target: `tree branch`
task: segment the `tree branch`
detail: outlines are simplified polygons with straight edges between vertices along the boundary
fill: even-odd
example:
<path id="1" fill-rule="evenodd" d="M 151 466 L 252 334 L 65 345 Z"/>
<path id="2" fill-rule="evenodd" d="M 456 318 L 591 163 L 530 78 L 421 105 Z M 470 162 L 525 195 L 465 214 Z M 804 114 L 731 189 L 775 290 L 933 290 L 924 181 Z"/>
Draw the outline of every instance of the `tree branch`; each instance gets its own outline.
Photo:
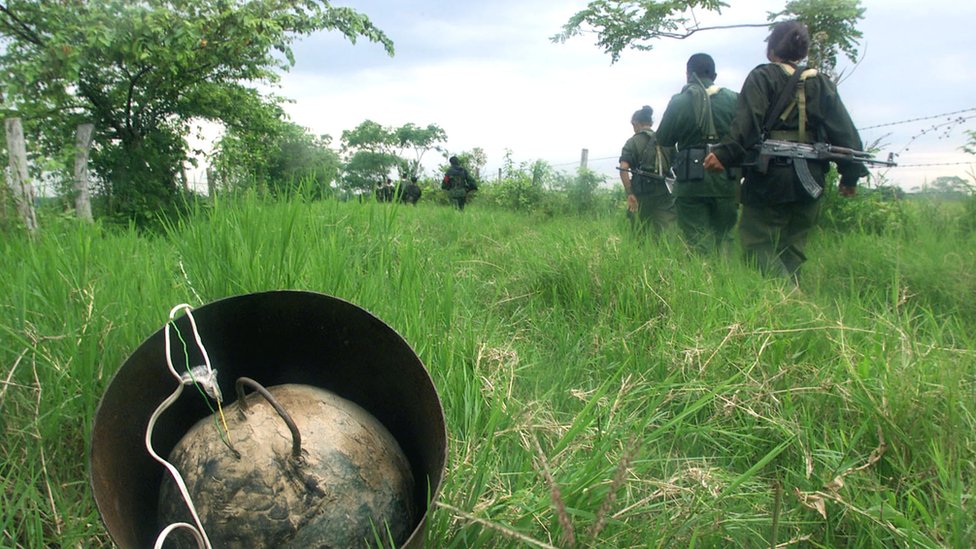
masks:
<path id="1" fill-rule="evenodd" d="M 29 26 L 21 20 L 11 11 L 7 5 L 0 4 L 0 13 L 4 14 L 10 20 L 4 19 L 3 24 L 9 28 L 13 33 L 24 40 L 37 46 L 44 47 L 45 43 L 37 33 Z"/>
<path id="2" fill-rule="evenodd" d="M 126 109 L 127 126 L 131 127 L 131 121 L 134 115 L 132 111 L 132 104 L 135 88 L 140 78 L 149 72 L 154 67 L 151 65 L 146 65 L 139 70 L 135 75 L 131 75 L 125 67 L 121 67 L 124 73 L 129 79 L 129 84 L 127 92 Z M 142 108 L 139 109 L 141 112 Z"/>
<path id="3" fill-rule="evenodd" d="M 771 23 L 757 23 L 755 24 L 744 24 L 726 25 L 706 27 L 697 27 L 689 29 L 684 34 L 664 32 L 652 33 L 654 34 L 647 39 L 662 37 L 682 40 L 688 38 L 697 32 L 711 30 L 724 30 L 738 28 L 768 28 Z"/>

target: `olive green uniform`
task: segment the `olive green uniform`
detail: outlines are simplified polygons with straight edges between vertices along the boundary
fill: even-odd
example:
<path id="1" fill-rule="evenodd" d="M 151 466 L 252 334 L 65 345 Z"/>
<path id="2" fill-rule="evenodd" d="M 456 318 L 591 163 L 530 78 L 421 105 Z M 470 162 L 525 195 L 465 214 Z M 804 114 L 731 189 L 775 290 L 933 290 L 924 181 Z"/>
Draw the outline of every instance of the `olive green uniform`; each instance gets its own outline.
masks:
<path id="1" fill-rule="evenodd" d="M 700 165 L 709 145 L 728 135 L 735 112 L 737 96 L 733 91 L 715 86 L 710 79 L 699 79 L 686 85 L 679 94 L 673 96 L 661 120 L 657 133 L 658 144 L 671 152 L 676 178 L 673 193 L 679 226 L 689 244 L 702 251 L 726 247 L 731 242 L 731 232 L 737 220 L 738 210 L 736 195 L 738 180 L 738 170 L 728 170 L 718 173 L 705 171 Z M 684 169 L 686 163 L 690 168 Z"/>
<path id="2" fill-rule="evenodd" d="M 631 191 L 637 199 L 638 207 L 637 217 L 631 216 L 637 228 L 641 230 L 652 227 L 659 232 L 675 220 L 674 200 L 663 178 L 653 178 L 631 172 Z M 619 161 L 627 163 L 634 172 L 638 170 L 653 174 L 659 174 L 657 141 L 654 131 L 650 129 L 645 129 L 634 134 L 623 146 Z M 662 173 L 667 170 L 667 165 L 662 165 Z M 661 162 L 667 162 L 662 157 Z"/>
<path id="3" fill-rule="evenodd" d="M 819 215 L 820 200 L 809 195 L 803 188 L 792 158 L 772 158 L 765 174 L 756 168 L 756 149 L 762 138 L 764 121 L 771 104 L 789 81 L 791 75 L 782 65 L 771 63 L 758 66 L 747 76 L 740 93 L 730 135 L 714 152 L 725 167 L 743 165 L 745 178 L 741 193 L 743 208 L 740 230 L 741 243 L 748 257 L 767 273 L 795 277 L 806 258 L 803 252 L 806 240 Z M 815 74 L 800 81 L 805 108 L 795 97 L 770 133 L 769 138 L 800 142 L 825 142 L 835 146 L 863 150 L 862 141 L 832 81 L 824 75 Z M 868 173 L 862 163 L 837 162 L 842 186 L 855 187 L 858 178 Z M 829 162 L 808 160 L 807 164 L 814 181 L 823 187 Z M 804 132 L 800 132 L 800 113 L 805 117 Z"/>

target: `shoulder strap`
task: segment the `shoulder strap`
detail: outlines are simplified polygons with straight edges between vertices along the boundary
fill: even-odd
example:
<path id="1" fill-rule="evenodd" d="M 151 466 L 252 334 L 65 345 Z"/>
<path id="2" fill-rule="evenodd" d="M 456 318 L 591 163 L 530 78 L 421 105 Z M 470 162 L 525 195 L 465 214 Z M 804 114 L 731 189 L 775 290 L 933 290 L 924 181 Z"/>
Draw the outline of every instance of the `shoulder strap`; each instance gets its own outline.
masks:
<path id="1" fill-rule="evenodd" d="M 763 138 L 766 136 L 776 123 L 777 120 L 789 103 L 804 70 L 799 68 L 792 73 L 786 84 L 779 92 L 775 101 L 771 104 L 770 108 L 766 113 L 762 128 Z"/>
<path id="2" fill-rule="evenodd" d="M 710 97 L 718 92 L 719 88 L 714 85 L 706 87 L 696 74 L 694 76 L 697 85 L 702 91 L 702 100 L 703 104 L 701 109 L 695 109 L 697 117 L 697 121 L 702 138 L 707 142 L 712 143 L 718 141 L 719 137 L 715 126 Z M 691 94 L 694 101 L 695 99 L 695 94 Z"/>

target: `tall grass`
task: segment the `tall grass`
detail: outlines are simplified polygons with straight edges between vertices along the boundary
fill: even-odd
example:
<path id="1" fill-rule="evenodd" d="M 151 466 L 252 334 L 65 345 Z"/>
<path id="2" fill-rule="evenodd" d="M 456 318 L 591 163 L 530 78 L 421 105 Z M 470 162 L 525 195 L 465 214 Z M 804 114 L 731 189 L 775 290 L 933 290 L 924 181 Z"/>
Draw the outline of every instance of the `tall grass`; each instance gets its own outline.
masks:
<path id="1" fill-rule="evenodd" d="M 172 304 L 201 304 L 236 294 L 291 287 L 328 293 L 367 308 L 404 335 L 431 371 L 447 415 L 451 455 L 440 501 L 433 511 L 426 536 L 431 547 L 756 547 L 788 544 L 821 547 L 966 547 L 976 545 L 973 486 L 976 451 L 976 245 L 970 238 L 919 227 L 910 236 L 853 232 L 816 235 L 800 289 L 760 276 L 733 258 L 693 256 L 673 234 L 652 242 L 631 235 L 623 219 L 531 216 L 472 207 L 461 213 L 445 207 L 303 201 L 265 202 L 253 197 L 200 210 L 154 237 L 61 221 L 33 241 L 6 234 L 0 268 L 0 479 L 0 547 L 95 546 L 109 545 L 87 485 L 88 438 L 94 411 L 109 378 L 141 340 L 161 327 Z"/>

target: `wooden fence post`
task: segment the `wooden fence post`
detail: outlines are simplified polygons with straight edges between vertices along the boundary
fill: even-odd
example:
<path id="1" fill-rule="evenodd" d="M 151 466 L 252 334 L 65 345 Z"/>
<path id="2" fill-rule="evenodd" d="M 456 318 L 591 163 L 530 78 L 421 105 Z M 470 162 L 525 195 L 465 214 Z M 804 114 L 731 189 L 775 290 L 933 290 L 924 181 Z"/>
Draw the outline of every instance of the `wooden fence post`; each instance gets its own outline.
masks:
<path id="1" fill-rule="evenodd" d="M 22 125 L 20 118 L 6 118 L 5 125 L 9 159 L 9 169 L 8 178 L 18 210 L 29 233 L 34 234 L 38 228 L 34 206 L 34 189 L 28 177 L 26 150 Z"/>
<path id="2" fill-rule="evenodd" d="M 588 149 L 584 148 L 583 148 L 581 152 L 581 155 L 580 168 L 586 169 L 587 168 L 588 160 Z"/>
<path id="3" fill-rule="evenodd" d="M 89 191 L 89 179 L 88 162 L 94 125 L 90 123 L 78 124 L 76 135 L 76 149 L 74 169 L 75 208 L 77 217 L 90 222 L 93 221 Z"/>

